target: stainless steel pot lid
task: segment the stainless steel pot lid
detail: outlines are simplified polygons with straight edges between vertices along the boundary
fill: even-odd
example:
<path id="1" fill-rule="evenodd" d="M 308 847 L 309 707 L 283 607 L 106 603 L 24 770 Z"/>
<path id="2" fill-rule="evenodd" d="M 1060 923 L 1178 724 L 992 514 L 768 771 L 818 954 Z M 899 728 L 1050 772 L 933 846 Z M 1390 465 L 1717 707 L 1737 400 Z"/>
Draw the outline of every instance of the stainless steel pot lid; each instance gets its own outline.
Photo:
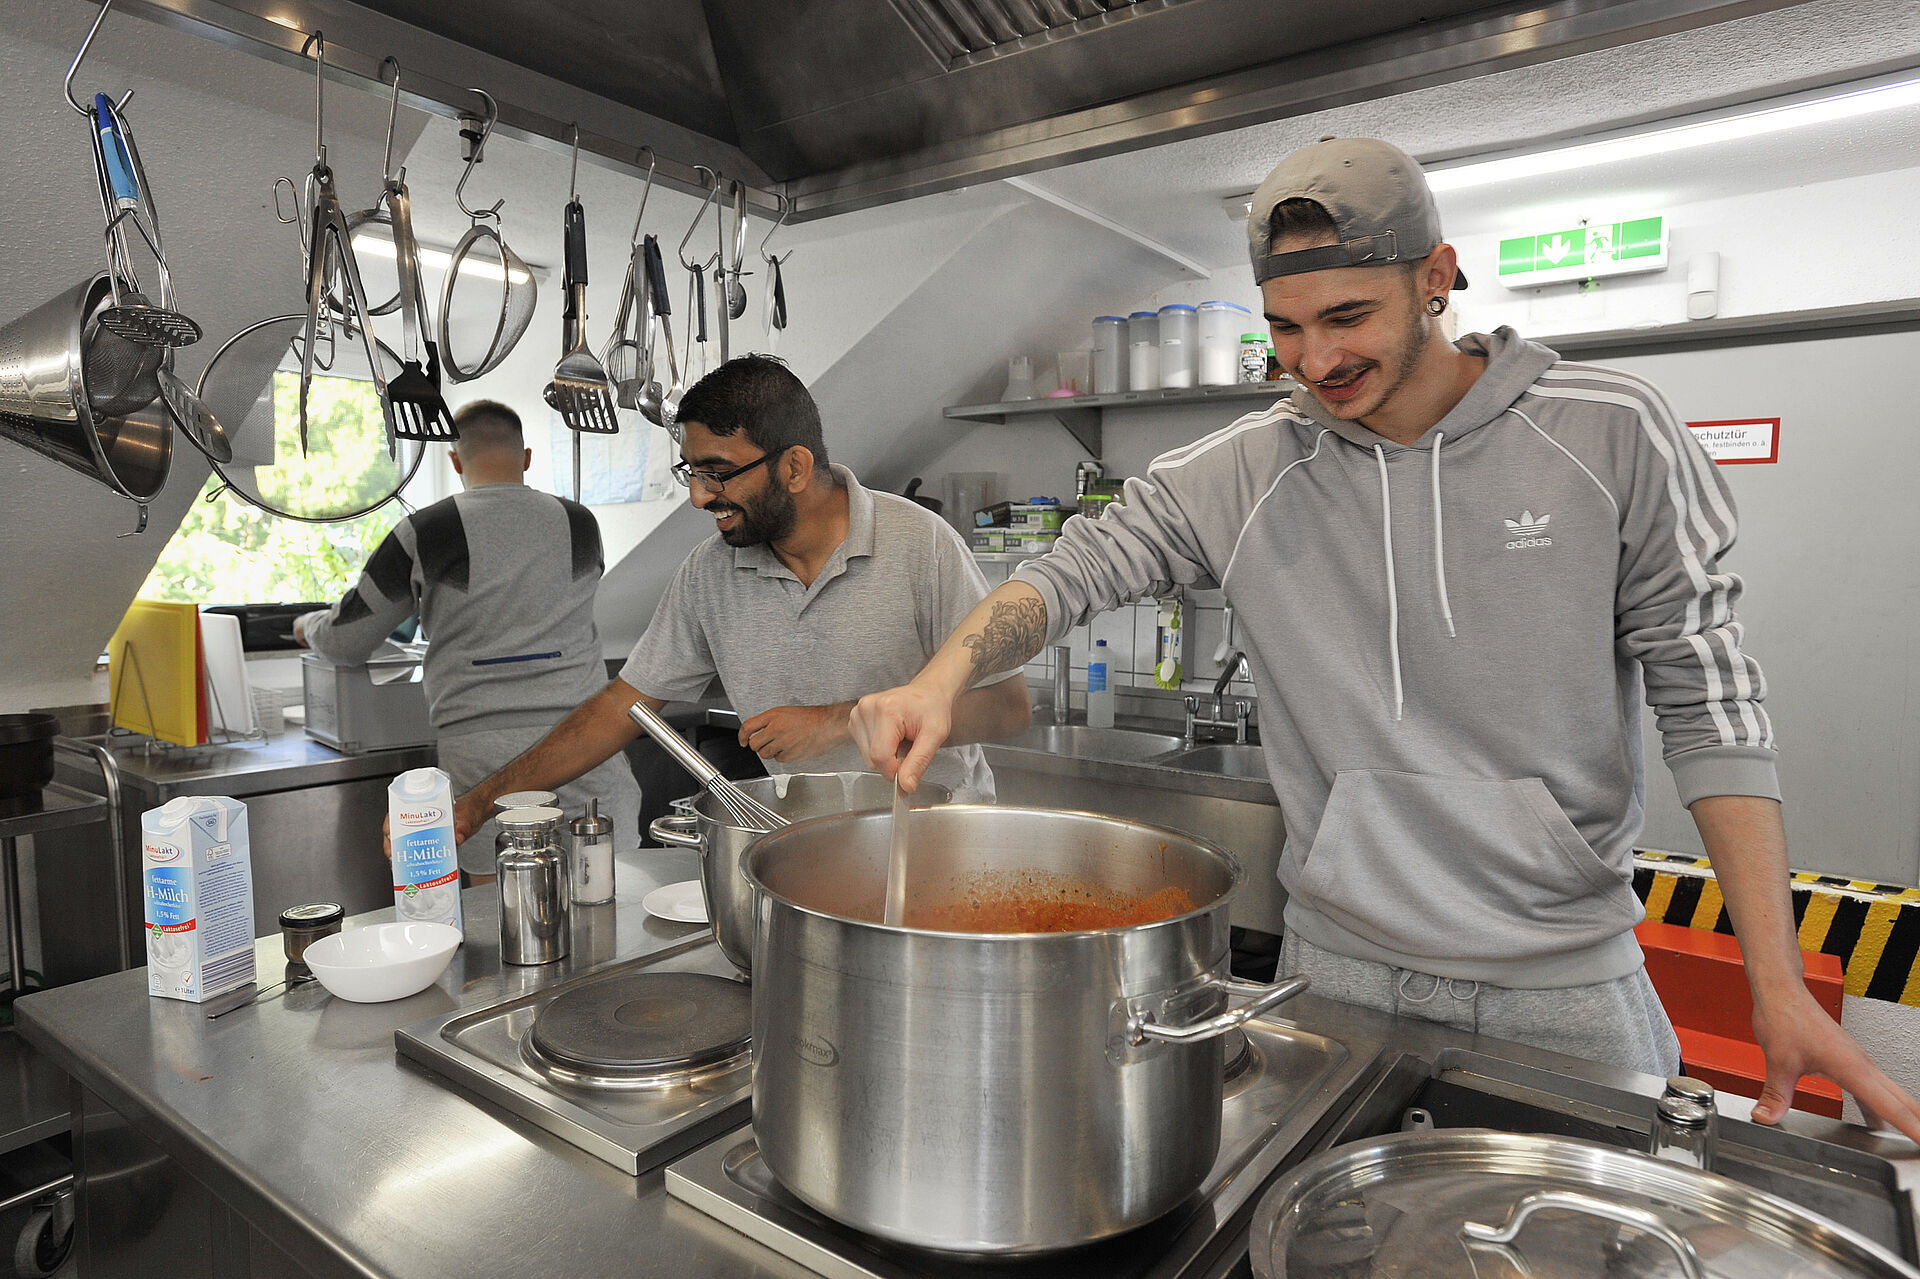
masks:
<path id="1" fill-rule="evenodd" d="M 1257 1209 L 1250 1235 L 1251 1262 L 1258 1279 L 1360 1279 L 1364 1276 L 1418 1276 L 1422 1279 L 1618 1279 L 1687 1276 L 1691 1279 L 1920 1277 L 1918 1272 L 1875 1243 L 1777 1198 L 1716 1175 L 1610 1146 L 1568 1138 L 1463 1129 L 1399 1134 L 1331 1150 L 1307 1162 L 1269 1189 Z"/>

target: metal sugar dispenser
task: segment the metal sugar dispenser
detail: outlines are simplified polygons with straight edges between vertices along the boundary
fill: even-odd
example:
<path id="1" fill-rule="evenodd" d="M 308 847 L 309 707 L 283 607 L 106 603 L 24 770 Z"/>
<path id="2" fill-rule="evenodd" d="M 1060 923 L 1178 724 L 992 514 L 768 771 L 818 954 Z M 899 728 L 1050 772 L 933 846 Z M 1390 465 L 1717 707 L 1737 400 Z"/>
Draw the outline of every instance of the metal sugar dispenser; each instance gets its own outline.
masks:
<path id="1" fill-rule="evenodd" d="M 571 821 L 571 885 L 574 903 L 593 906 L 610 901 L 613 896 L 613 822 L 599 812 L 599 802 L 597 798 L 589 800 L 587 812 Z"/>
<path id="2" fill-rule="evenodd" d="M 525 966 L 545 964 L 564 958 L 568 952 L 568 917 L 572 903 L 566 853 L 558 841 L 562 811 L 548 806 L 511 809 L 497 816 L 498 825 L 511 844 L 498 858 L 497 871 L 500 895 L 501 957 L 504 963 Z"/>

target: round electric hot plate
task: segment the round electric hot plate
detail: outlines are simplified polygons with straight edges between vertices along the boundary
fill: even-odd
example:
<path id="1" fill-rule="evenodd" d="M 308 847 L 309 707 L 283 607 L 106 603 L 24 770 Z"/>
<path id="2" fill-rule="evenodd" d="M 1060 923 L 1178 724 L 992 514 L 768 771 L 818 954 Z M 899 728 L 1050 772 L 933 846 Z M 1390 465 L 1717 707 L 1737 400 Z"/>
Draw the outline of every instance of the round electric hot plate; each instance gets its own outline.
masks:
<path id="1" fill-rule="evenodd" d="M 632 973 L 561 994 L 549 1002 L 537 1016 L 529 1039 L 540 1055 L 559 1065 L 585 1073 L 626 1076 L 680 1073 L 723 1062 L 744 1052 L 750 1040 L 751 991 L 744 983 L 707 973 Z"/>

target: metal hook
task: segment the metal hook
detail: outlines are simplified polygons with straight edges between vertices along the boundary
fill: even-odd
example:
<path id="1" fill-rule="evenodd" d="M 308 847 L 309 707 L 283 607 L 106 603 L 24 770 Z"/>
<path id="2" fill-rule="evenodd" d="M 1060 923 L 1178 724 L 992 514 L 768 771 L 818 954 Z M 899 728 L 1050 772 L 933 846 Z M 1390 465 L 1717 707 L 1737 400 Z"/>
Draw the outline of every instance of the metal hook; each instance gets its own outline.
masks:
<path id="1" fill-rule="evenodd" d="M 707 209 L 718 196 L 722 183 L 721 174 L 703 165 L 695 165 L 696 175 L 704 175 L 712 180 L 712 185 L 700 209 L 676 250 L 676 254 L 683 268 L 690 272 L 704 271 L 711 259 L 704 260 L 698 265 L 687 260 L 684 250 L 699 227 Z"/>
<path id="2" fill-rule="evenodd" d="M 784 194 L 774 193 L 779 203 L 779 216 L 763 238 L 757 254 L 770 266 L 775 265 L 784 259 L 767 254 L 767 246 L 773 236 L 786 221 L 792 210 L 792 203 Z M 786 256 L 791 256 L 791 250 Z"/>
<path id="3" fill-rule="evenodd" d="M 304 223 L 305 215 L 301 203 L 300 191 L 290 177 L 283 175 L 275 179 L 272 189 L 276 219 L 283 224 Z M 280 189 L 283 183 L 291 195 L 295 208 L 295 215 L 286 216 L 281 210 Z"/>
<path id="4" fill-rule="evenodd" d="M 326 159 L 323 131 L 323 99 L 325 46 L 323 33 L 317 29 L 304 41 L 300 55 L 305 58 L 310 48 L 316 51 L 315 119 L 316 123 L 316 167 L 325 167 Z"/>
<path id="5" fill-rule="evenodd" d="M 390 107 L 383 162 L 383 178 L 389 185 L 396 181 L 392 166 L 392 151 L 400 93 L 401 68 L 396 58 L 390 55 L 383 58 L 379 70 L 379 78 L 384 82 L 385 67 L 390 63 L 394 70 L 393 92 Z"/>
<path id="6" fill-rule="evenodd" d="M 476 222 L 489 216 L 498 221 L 505 198 L 497 200 L 491 208 L 477 211 L 467 206 L 463 197 L 463 190 L 475 167 L 483 161 L 484 147 L 498 119 L 497 102 L 483 89 L 474 87 L 469 90 L 479 95 L 486 103 L 487 115 L 461 178 L 456 186 L 456 200 L 463 212 Z"/>
<path id="7" fill-rule="evenodd" d="M 579 155 L 579 130 L 576 122 L 570 125 L 572 137 L 572 167 L 570 172 L 569 203 L 577 202 L 577 171 Z"/>
<path id="8" fill-rule="evenodd" d="M 91 109 L 76 99 L 71 86 L 79 67 L 108 11 L 111 7 L 112 0 L 104 0 L 100 12 L 96 17 L 76 54 L 63 82 L 63 89 L 70 104 L 75 110 L 83 114 L 91 114 Z M 126 99 L 123 99 L 116 109 L 124 108 Z"/>
<path id="9" fill-rule="evenodd" d="M 652 147 L 643 145 L 640 150 L 646 154 L 649 162 L 645 185 L 630 240 L 633 246 L 638 247 L 641 243 L 641 227 L 645 209 L 654 179 L 657 158 Z"/>

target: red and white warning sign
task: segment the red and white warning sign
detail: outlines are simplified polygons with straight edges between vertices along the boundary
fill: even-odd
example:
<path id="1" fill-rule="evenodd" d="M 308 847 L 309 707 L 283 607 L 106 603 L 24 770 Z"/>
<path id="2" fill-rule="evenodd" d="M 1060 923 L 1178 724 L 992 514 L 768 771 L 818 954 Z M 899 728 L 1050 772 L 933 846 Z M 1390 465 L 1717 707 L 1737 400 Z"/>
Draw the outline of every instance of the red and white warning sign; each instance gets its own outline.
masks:
<path id="1" fill-rule="evenodd" d="M 1687 422 L 1708 456 L 1719 464 L 1775 463 L 1778 459 L 1780 418 L 1765 418 Z"/>

